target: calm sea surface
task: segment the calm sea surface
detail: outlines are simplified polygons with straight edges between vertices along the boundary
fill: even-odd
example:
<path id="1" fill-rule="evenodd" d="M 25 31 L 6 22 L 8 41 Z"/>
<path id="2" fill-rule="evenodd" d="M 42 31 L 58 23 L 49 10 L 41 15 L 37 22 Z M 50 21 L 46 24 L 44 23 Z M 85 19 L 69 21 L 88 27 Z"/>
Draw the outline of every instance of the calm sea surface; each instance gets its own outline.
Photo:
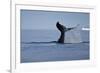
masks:
<path id="1" fill-rule="evenodd" d="M 21 30 L 21 63 L 37 62 L 46 62 L 50 61 L 48 62 L 53 61 L 66 61 L 81 60 L 88 60 L 89 58 L 89 31 L 81 31 L 82 43 L 70 44 L 60 44 L 53 42 L 50 41 L 57 41 L 59 37 L 60 33 L 59 31 L 53 30 Z"/>

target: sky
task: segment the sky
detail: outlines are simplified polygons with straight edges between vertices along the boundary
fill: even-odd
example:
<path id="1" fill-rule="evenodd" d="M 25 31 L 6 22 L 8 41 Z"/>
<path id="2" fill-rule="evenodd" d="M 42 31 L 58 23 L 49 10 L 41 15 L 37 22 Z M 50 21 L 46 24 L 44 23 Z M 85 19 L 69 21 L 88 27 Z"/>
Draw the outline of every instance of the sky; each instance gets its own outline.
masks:
<path id="1" fill-rule="evenodd" d="M 78 12 L 65 12 L 57 11 L 59 12 L 53 11 L 47 11 L 33 10 L 21 10 L 20 12 L 21 16 L 20 17 L 21 23 L 20 21 L 21 25 L 21 29 L 24 30 L 42 30 L 43 29 L 54 30 L 58 29 L 56 27 L 56 22 L 59 21 L 59 23 L 66 26 L 67 27 L 74 27 L 78 24 L 80 24 L 80 26 L 85 27 L 89 27 L 89 23 L 90 25 L 89 20 L 90 20 L 89 17 L 89 13 L 84 13 L 80 12 L 82 13 Z"/>

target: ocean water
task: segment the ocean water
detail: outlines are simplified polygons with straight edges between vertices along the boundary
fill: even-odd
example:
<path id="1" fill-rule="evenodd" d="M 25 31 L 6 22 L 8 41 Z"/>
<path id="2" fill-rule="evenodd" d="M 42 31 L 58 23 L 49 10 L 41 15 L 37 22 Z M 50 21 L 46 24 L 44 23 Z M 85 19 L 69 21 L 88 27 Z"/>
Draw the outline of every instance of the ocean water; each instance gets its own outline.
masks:
<path id="1" fill-rule="evenodd" d="M 62 44 L 61 44 L 54 42 L 51 41 L 57 41 L 60 35 L 60 32 L 56 30 L 21 30 L 21 57 L 20 55 L 21 59 L 21 63 L 40 62 L 44 62 L 59 61 L 67 61 L 82 60 L 89 60 L 89 49 L 90 51 L 89 46 L 89 31 L 85 31 L 81 30 L 80 33 L 81 31 L 81 37 L 83 42 L 79 43 Z"/>

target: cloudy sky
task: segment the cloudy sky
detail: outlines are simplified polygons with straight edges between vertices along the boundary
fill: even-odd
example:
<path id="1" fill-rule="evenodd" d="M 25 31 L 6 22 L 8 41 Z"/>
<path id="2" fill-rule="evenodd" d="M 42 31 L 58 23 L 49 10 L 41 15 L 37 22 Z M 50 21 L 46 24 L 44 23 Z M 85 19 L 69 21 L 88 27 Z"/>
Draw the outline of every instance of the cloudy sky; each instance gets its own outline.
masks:
<path id="1" fill-rule="evenodd" d="M 53 30 L 57 29 L 56 26 L 56 22 L 59 21 L 59 22 L 67 27 L 73 27 L 77 25 L 78 24 L 79 24 L 83 27 L 89 27 L 89 13 L 84 13 L 80 12 L 82 13 L 76 12 L 58 12 L 54 11 L 56 12 L 52 11 L 41 11 L 37 10 L 39 11 L 33 10 L 21 10 L 20 14 L 21 12 L 21 18 L 20 16 L 21 22 L 21 29 L 26 30 L 26 29 L 30 30 L 43 29 Z"/>

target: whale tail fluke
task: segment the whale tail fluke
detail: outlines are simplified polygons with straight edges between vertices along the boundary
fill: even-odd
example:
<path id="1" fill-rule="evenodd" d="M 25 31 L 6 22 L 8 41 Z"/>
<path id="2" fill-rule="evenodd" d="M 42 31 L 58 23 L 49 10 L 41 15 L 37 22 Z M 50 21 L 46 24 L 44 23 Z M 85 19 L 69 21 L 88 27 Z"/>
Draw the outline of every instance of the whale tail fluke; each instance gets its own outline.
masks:
<path id="1" fill-rule="evenodd" d="M 77 39 L 77 40 L 75 38 L 78 38 L 77 33 L 76 33 L 76 35 L 75 34 L 72 34 L 73 33 L 76 31 L 72 29 L 75 29 L 78 28 L 79 24 L 77 26 L 74 27 L 71 27 L 71 28 L 67 28 L 64 25 L 61 25 L 59 22 L 56 23 L 56 26 L 61 33 L 60 37 L 59 37 L 58 41 L 57 41 L 58 43 L 66 43 L 66 40 L 67 42 L 73 42 L 74 43 L 80 42 L 80 39 Z M 71 31 L 70 34 L 68 34 L 69 33 L 68 31 L 73 30 L 73 32 L 71 33 Z M 70 34 L 72 34 L 71 36 Z M 70 38 L 69 35 L 70 35 Z M 77 36 L 77 37 L 74 36 Z M 65 39 L 65 38 L 67 38 Z M 66 32 L 67 32 L 67 33 Z M 67 35 L 66 34 L 67 34 Z M 80 35 L 80 34 L 79 34 Z M 66 39 L 67 39 L 67 40 Z M 78 41 L 77 40 L 78 40 Z"/>

